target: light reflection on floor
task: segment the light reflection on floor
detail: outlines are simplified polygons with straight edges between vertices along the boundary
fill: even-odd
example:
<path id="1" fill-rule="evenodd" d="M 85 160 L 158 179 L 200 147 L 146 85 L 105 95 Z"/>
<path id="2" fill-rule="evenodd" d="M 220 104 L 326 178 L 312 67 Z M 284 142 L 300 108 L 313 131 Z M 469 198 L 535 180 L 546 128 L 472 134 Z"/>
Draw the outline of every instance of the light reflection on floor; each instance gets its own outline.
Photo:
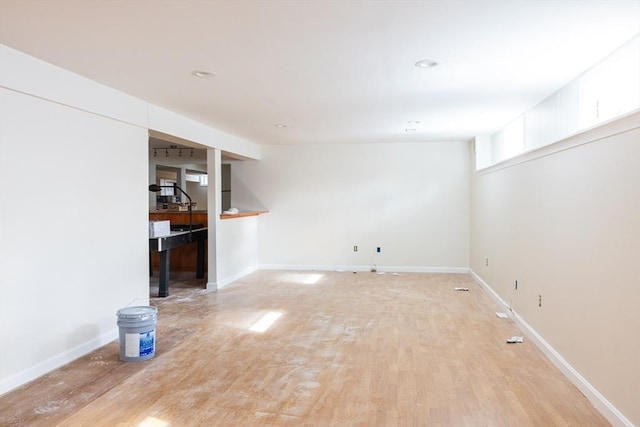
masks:
<path id="1" fill-rule="evenodd" d="M 137 425 L 137 427 L 168 427 L 169 423 L 166 422 L 153 417 L 147 417 L 147 418 Z"/>
<path id="2" fill-rule="evenodd" d="M 268 312 L 250 328 L 251 331 L 258 332 L 264 332 L 270 328 L 278 318 L 282 316 L 282 312 Z"/>
<path id="3" fill-rule="evenodd" d="M 324 274 L 318 273 L 287 273 L 289 274 L 283 275 L 282 279 L 288 282 L 309 285 L 317 284 L 324 276 Z"/>

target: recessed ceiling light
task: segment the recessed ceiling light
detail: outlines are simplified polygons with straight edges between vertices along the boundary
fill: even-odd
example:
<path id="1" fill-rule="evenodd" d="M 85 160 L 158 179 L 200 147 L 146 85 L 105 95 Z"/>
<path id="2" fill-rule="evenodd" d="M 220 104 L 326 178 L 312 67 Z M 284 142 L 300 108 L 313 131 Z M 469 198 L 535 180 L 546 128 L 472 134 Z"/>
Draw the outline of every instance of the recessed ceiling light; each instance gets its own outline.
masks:
<path id="1" fill-rule="evenodd" d="M 215 76 L 216 74 L 212 72 L 200 70 L 196 70 L 198 71 L 194 71 L 193 74 L 194 76 L 199 77 L 206 78 Z"/>
<path id="2" fill-rule="evenodd" d="M 426 60 L 422 60 L 415 63 L 415 66 L 421 68 L 432 68 L 436 67 L 440 65 L 440 62 L 435 60 L 425 59 Z"/>
<path id="3" fill-rule="evenodd" d="M 289 126 L 285 124 L 275 124 L 274 126 L 278 128 L 286 128 Z"/>

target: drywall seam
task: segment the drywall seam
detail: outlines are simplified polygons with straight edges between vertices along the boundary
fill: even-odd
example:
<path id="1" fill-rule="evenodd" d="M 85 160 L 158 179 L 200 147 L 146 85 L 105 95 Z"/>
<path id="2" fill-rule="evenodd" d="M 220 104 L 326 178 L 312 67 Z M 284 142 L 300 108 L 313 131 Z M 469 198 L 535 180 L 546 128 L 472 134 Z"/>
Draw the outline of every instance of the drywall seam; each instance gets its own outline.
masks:
<path id="1" fill-rule="evenodd" d="M 127 94 L 62 68 L 46 62 L 4 45 L 0 44 L 0 61 L 3 67 L 0 77 L 0 86 L 20 93 L 49 101 L 72 108 L 140 127 L 146 127 L 146 102 Z M 36 75 L 40 78 L 31 78 Z"/>
<path id="2" fill-rule="evenodd" d="M 510 309 L 508 304 L 481 278 L 471 269 L 469 269 L 470 276 L 500 305 L 504 307 L 508 316 L 514 320 L 519 327 L 563 374 L 577 387 L 594 406 L 609 422 L 616 426 L 634 427 L 633 423 L 629 420 L 576 370 L 539 334 L 521 317 Z"/>
<path id="3" fill-rule="evenodd" d="M 160 132 L 212 147 L 219 147 L 233 154 L 252 159 L 260 159 L 260 146 L 252 142 L 221 131 L 169 110 L 160 107 L 138 98 L 32 56 L 4 45 L 0 44 L 0 62 L 4 67 L 0 76 L 0 87 L 61 105 L 143 128 Z M 37 73 L 48 78 L 32 79 L 23 70 L 33 70 L 32 74 Z"/>

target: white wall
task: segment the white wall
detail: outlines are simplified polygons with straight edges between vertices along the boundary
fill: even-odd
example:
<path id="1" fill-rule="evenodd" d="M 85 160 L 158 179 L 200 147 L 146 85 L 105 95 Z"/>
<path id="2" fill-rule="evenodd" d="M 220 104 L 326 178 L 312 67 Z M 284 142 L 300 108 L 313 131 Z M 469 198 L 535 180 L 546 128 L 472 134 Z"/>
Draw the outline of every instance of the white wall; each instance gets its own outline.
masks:
<path id="1" fill-rule="evenodd" d="M 0 46 L 0 393 L 10 390 L 117 338 L 116 311 L 138 298 L 136 304 L 144 304 L 149 297 L 148 258 L 148 215 L 149 203 L 148 132 L 155 129 L 171 137 L 189 140 L 207 147 L 223 146 L 229 153 L 255 158 L 259 157 L 259 146 L 235 138 L 7 47 Z M 209 240 L 209 251 L 215 250 L 215 240 Z"/>
<path id="2" fill-rule="evenodd" d="M 245 217 L 220 220 L 217 226 L 217 231 L 219 238 L 219 249 L 217 289 L 221 288 L 237 279 L 258 269 L 259 264 L 258 251 L 258 229 L 259 221 L 263 219 L 262 217 L 253 216 L 251 217 Z"/>
<path id="3" fill-rule="evenodd" d="M 472 176 L 471 268 L 581 376 L 604 397 L 605 404 L 599 408 L 612 420 L 625 418 L 640 426 L 640 364 L 640 342 L 637 338 L 640 320 L 640 112 L 607 125 L 616 130 L 603 136 L 598 128 L 579 136 L 583 144 L 575 146 L 570 140 L 561 151 L 519 162 L 515 160 Z M 583 387 L 583 392 L 593 398 L 593 390 Z M 538 306 L 539 294 L 542 298 L 542 307 Z"/>
<path id="4" fill-rule="evenodd" d="M 208 198 L 207 196 L 209 250 L 208 255 L 208 277 L 207 289 L 220 289 L 237 279 L 258 269 L 258 217 L 242 217 L 220 220 L 222 194 L 221 190 L 222 186 L 222 161 L 221 150 L 207 150 Z"/>
<path id="5" fill-rule="evenodd" d="M 345 268 L 369 269 L 373 263 L 382 269 L 422 271 L 440 270 L 465 271 L 468 266 L 469 218 L 469 161 L 467 144 L 462 142 L 442 143 L 288 146 L 263 146 L 261 162 L 234 162 L 232 166 L 232 205 L 245 209 L 266 208 L 270 213 L 259 216 L 260 265 L 267 268 Z M 375 246 L 381 246 L 382 253 L 374 254 Z M 353 253 L 353 245 L 358 245 L 360 251 Z"/>
<path id="6" fill-rule="evenodd" d="M 116 338 L 116 311 L 137 297 L 143 305 L 148 300 L 147 163 L 147 130 L 142 128 L 6 89 L 0 89 L 0 248 L 0 393 L 16 386 Z"/>

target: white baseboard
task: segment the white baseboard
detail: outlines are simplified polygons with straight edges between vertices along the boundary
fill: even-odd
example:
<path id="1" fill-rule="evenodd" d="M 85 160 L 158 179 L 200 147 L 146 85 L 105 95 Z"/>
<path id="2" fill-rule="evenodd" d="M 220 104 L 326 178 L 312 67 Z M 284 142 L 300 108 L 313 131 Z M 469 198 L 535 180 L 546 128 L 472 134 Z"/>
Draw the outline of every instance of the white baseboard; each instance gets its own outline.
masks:
<path id="1" fill-rule="evenodd" d="M 509 304 L 505 301 L 481 278 L 471 269 L 469 269 L 469 274 L 500 306 L 504 307 L 508 316 L 514 320 L 519 327 L 561 372 L 575 385 L 605 418 L 615 426 L 634 427 L 633 423 L 628 419 L 577 371 L 539 334 L 521 317 L 515 312 L 511 311 Z"/>
<path id="2" fill-rule="evenodd" d="M 107 344 L 119 338 L 119 330 L 116 328 L 75 347 L 41 362 L 36 365 L 1 380 L 0 381 L 0 395 L 10 391 L 70 362 L 89 353 L 94 350 Z"/>
<path id="3" fill-rule="evenodd" d="M 264 264 L 259 267 L 262 270 L 308 271 L 342 271 L 367 272 L 371 272 L 371 266 L 367 265 L 342 265 L 338 266 L 320 265 L 304 265 Z M 419 273 L 446 273 L 469 274 L 469 268 L 465 267 L 429 267 L 407 266 L 377 266 L 376 269 L 379 272 Z"/>
<path id="4" fill-rule="evenodd" d="M 258 266 L 253 266 L 241 272 L 225 278 L 221 280 L 216 283 L 216 289 L 221 289 L 239 279 L 258 270 Z M 207 284 L 207 289 L 209 289 L 209 284 Z"/>
<path id="5" fill-rule="evenodd" d="M 402 267 L 383 267 L 378 268 L 379 271 L 395 272 L 416 273 L 435 273 L 458 274 L 469 274 L 469 268 L 465 267 Z"/>

